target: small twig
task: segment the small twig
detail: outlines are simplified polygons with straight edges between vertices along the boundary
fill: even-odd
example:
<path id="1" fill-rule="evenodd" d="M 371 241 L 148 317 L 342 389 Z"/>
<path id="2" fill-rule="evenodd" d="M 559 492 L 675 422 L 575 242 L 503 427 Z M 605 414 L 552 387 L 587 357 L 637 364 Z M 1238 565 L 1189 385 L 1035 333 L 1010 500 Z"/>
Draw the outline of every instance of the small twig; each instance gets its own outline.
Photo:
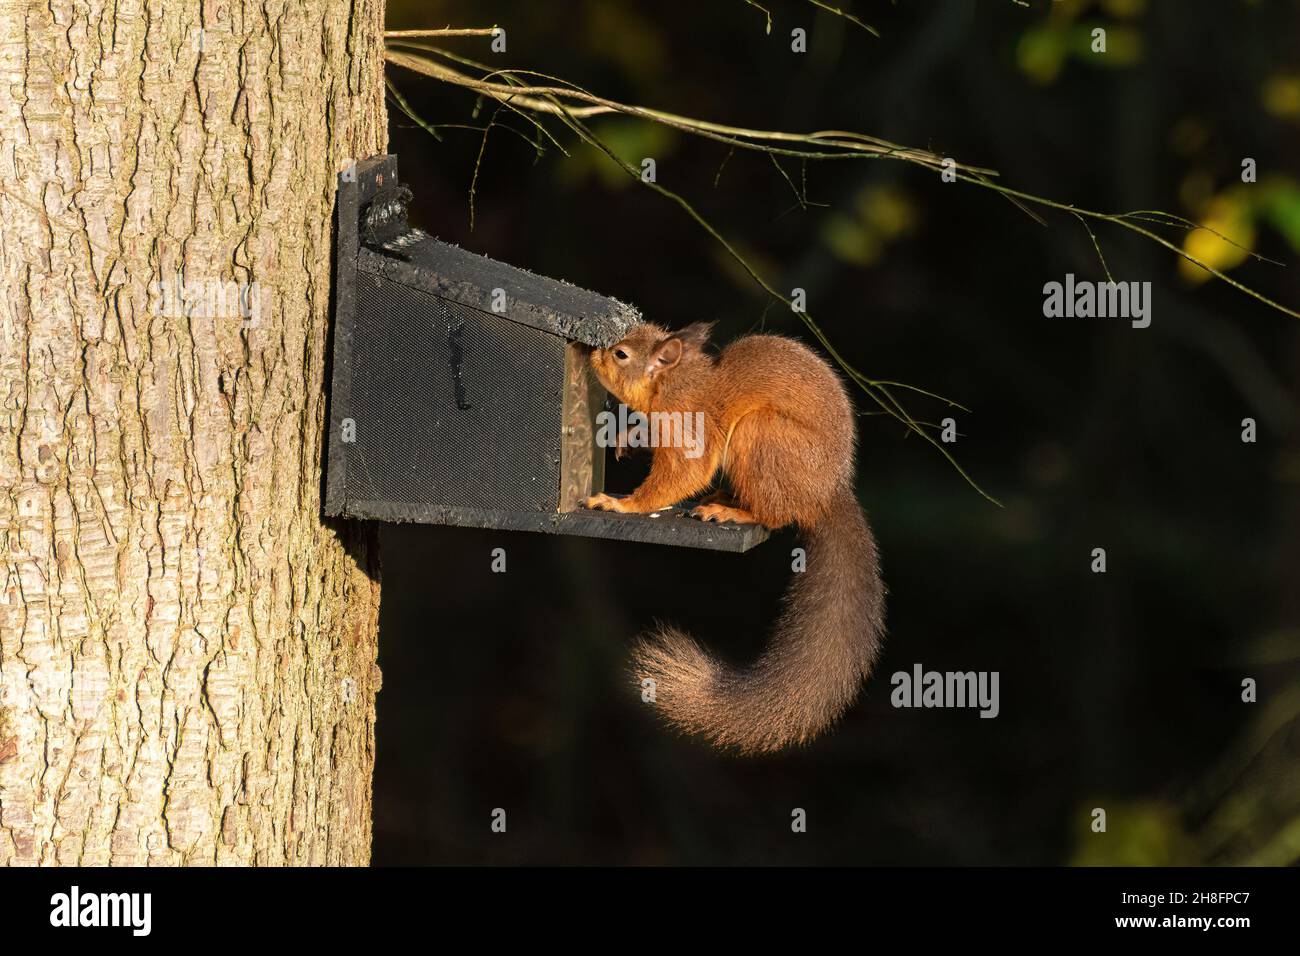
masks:
<path id="1" fill-rule="evenodd" d="M 879 39 L 880 33 L 875 28 L 856 17 L 838 8 L 833 7 L 821 0 L 808 0 L 812 5 L 837 15 L 853 23 L 866 31 Z"/>
<path id="2" fill-rule="evenodd" d="M 847 135 L 826 131 L 804 134 L 745 128 L 709 122 L 650 108 L 626 104 L 593 94 L 576 86 L 540 85 L 513 85 L 474 78 L 425 57 L 414 56 L 398 51 L 388 51 L 385 58 L 393 64 L 500 99 L 507 99 L 522 107 L 554 115 L 566 114 L 578 118 L 616 112 L 651 120 L 673 128 L 747 149 L 800 157 L 830 159 L 863 158 L 893 158 L 916 163 L 937 170 L 945 168 L 941 157 L 927 151 L 901 146 L 858 134 Z M 533 76 L 554 82 L 564 82 L 535 71 L 497 71 L 489 75 Z M 773 146 L 772 143 L 812 144 L 830 149 L 804 150 Z M 972 174 L 995 175 L 993 170 L 959 164 L 954 167 Z M 575 100 L 589 105 L 576 107 L 561 103 L 561 99 Z"/>
<path id="3" fill-rule="evenodd" d="M 456 28 L 409 30 L 397 30 L 385 31 L 384 38 L 450 37 L 477 36 L 493 36 L 500 28 L 495 26 L 490 28 Z"/>
<path id="4" fill-rule="evenodd" d="M 763 6 L 753 0 L 744 0 L 747 4 L 754 7 L 759 10 L 765 15 L 766 21 L 765 33 L 770 34 L 772 27 L 772 16 L 770 10 Z"/>

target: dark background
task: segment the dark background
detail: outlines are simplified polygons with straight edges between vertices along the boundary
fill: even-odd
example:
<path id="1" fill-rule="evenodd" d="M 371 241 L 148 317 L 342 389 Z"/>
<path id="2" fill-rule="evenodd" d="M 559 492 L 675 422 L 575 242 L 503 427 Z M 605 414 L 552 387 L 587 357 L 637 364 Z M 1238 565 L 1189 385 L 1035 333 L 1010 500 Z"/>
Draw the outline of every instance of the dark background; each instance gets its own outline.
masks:
<path id="1" fill-rule="evenodd" d="M 1067 213 L 1044 211 L 1045 227 L 996 194 L 894 160 L 809 163 L 806 210 L 769 158 L 617 116 L 592 127 L 632 161 L 654 155 L 660 183 L 682 194 L 781 289 L 806 288 L 809 310 L 848 359 L 869 375 L 935 390 L 971 408 L 970 415 L 918 396 L 907 401 L 918 419 L 958 418 L 957 459 L 1004 507 L 990 505 L 931 447 L 880 415 L 860 418 L 859 493 L 879 537 L 890 596 L 886 653 L 860 701 L 840 727 L 804 750 L 754 761 L 723 757 L 664 731 L 624 680 L 627 644 L 657 618 L 677 623 L 737 662 L 757 654 L 787 582 L 793 537 L 787 530 L 747 555 L 427 526 L 384 526 L 374 854 L 375 863 L 827 863 L 836 864 L 1289 863 L 1300 857 L 1300 623 L 1297 613 L 1300 440 L 1296 416 L 1300 323 L 1218 282 L 1193 283 L 1170 251 L 1105 223 L 1095 231 L 1115 279 L 1153 282 L 1153 324 L 1044 318 L 1042 284 L 1065 276 L 1105 279 L 1087 231 Z M 773 32 L 747 3 L 390 2 L 389 28 L 505 25 L 509 52 L 492 55 L 484 38 L 436 40 L 444 48 L 498 66 L 542 70 L 619 100 L 737 125 L 793 131 L 852 129 L 996 169 L 1009 186 L 1104 212 L 1157 208 L 1195 219 L 1227 209 L 1245 242 L 1288 267 L 1249 262 L 1229 274 L 1296 308 L 1300 8 L 1293 2 L 896 2 L 860 0 L 847 8 L 881 30 L 881 39 L 804 1 L 770 0 Z M 390 79 L 425 122 L 479 126 L 443 129 L 439 143 L 390 103 L 391 146 L 414 193 L 413 222 L 469 249 L 629 301 L 664 325 L 716 318 L 722 341 L 758 328 L 811 338 L 797 317 L 761 292 L 681 209 L 550 123 L 570 154 L 534 155 L 527 124 L 502 112 L 482 151 L 470 230 L 469 191 L 493 102 L 477 111 L 473 93 L 390 66 Z M 929 669 L 1000 671 L 1002 712 L 891 709 L 889 675 L 919 662 Z M 643 460 L 614 470 L 614 489 L 632 488 Z M 1088 52 L 1088 30 L 1108 28 L 1107 55 Z M 1240 184 L 1242 157 L 1257 159 L 1260 183 Z M 792 28 L 808 29 L 809 53 L 790 52 Z M 507 549 L 508 573 L 489 573 L 492 548 Z M 1107 809 L 1108 833 L 1090 833 L 1092 807 Z M 1107 548 L 1108 573 L 1090 573 L 1092 548 Z M 1241 702 L 1242 678 L 1258 680 L 1259 703 Z M 508 810 L 508 833 L 490 833 L 494 807 Z M 808 833 L 791 833 L 792 808 L 807 810 Z M 1245 416 L 1259 421 L 1258 443 L 1241 442 Z"/>

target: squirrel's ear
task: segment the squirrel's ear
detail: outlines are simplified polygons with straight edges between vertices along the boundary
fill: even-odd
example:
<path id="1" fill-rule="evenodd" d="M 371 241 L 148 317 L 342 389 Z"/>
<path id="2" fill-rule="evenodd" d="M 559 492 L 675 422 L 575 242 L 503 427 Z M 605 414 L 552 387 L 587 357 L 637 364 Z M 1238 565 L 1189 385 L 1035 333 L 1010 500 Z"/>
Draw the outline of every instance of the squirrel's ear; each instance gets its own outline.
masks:
<path id="1" fill-rule="evenodd" d="M 713 328 L 716 323 L 712 321 L 706 322 L 693 322 L 675 334 L 686 344 L 702 350 L 708 343 Z"/>
<path id="2" fill-rule="evenodd" d="M 677 365 L 681 359 L 683 352 L 683 343 L 679 337 L 673 336 L 658 345 L 652 355 L 647 370 L 648 377 L 653 378 L 658 374 Z"/>

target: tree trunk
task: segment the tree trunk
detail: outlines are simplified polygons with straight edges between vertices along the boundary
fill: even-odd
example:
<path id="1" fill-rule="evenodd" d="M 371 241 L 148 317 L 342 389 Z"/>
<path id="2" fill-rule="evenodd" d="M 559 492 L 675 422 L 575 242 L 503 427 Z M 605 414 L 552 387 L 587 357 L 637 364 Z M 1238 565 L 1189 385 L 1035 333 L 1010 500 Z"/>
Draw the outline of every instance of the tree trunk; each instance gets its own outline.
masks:
<path id="1" fill-rule="evenodd" d="M 364 530 L 322 525 L 320 503 L 331 266 L 331 218 L 337 171 L 384 148 L 383 0 L 116 0 L 0 0 L 0 507 L 0 864 L 365 864 L 370 853 L 378 584 L 375 540 Z"/>

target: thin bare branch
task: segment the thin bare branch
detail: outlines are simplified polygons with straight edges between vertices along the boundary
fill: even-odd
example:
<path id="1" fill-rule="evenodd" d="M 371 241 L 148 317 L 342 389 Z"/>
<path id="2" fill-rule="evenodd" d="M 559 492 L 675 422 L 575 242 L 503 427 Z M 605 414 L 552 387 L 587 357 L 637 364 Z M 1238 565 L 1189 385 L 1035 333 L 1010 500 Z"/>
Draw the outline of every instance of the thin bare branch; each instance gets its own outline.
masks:
<path id="1" fill-rule="evenodd" d="M 877 38 L 880 38 L 880 33 L 875 28 L 856 17 L 839 8 L 833 7 L 821 0 L 806 0 L 814 6 L 839 16 L 853 23 Z"/>
<path id="2" fill-rule="evenodd" d="M 458 37 L 477 36 L 493 36 L 500 27 L 494 26 L 489 28 L 456 28 L 385 31 L 384 35 L 385 39 L 396 38 Z"/>

